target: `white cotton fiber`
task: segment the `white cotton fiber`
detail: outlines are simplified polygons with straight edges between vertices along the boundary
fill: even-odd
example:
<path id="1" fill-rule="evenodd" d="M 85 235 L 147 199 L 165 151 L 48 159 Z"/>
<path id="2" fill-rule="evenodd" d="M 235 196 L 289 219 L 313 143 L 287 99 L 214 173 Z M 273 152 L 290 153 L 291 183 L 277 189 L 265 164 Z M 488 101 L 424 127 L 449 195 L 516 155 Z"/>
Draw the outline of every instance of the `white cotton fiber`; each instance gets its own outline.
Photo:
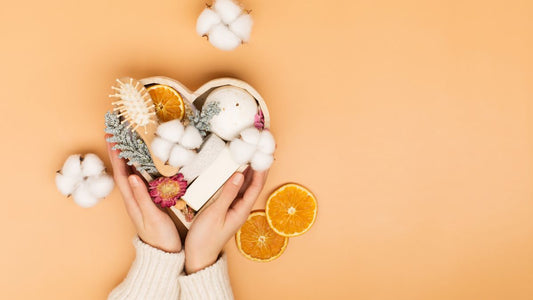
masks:
<path id="1" fill-rule="evenodd" d="M 81 179 L 79 176 L 71 177 L 58 173 L 56 173 L 56 175 L 55 179 L 56 185 L 61 194 L 67 196 L 71 195 L 79 183 Z"/>
<path id="2" fill-rule="evenodd" d="M 251 168 L 257 171 L 261 171 L 265 170 L 269 168 L 273 162 L 273 156 L 269 154 L 266 154 L 260 151 L 257 151 L 254 155 L 251 161 Z"/>
<path id="3" fill-rule="evenodd" d="M 88 188 L 92 195 L 93 195 L 99 199 L 107 197 L 111 192 L 113 190 L 114 184 L 113 178 L 109 175 L 105 174 L 101 174 L 101 175 L 89 177 L 86 181 Z"/>
<path id="4" fill-rule="evenodd" d="M 160 124 L 158 127 L 156 132 L 158 136 L 168 141 L 173 143 L 177 143 L 179 141 L 182 136 L 184 131 L 184 127 L 180 121 L 176 119 L 177 120 L 173 120 Z"/>
<path id="5" fill-rule="evenodd" d="M 236 163 L 242 164 L 247 163 L 251 159 L 254 154 L 256 150 L 256 146 L 254 145 L 249 144 L 239 139 L 237 139 L 231 142 L 229 147 L 231 154 L 231 156 Z"/>
<path id="6" fill-rule="evenodd" d="M 198 18 L 197 23 L 196 29 L 198 34 L 202 36 L 206 35 L 214 25 L 221 23 L 221 19 L 217 13 L 209 8 L 205 8 L 202 12 Z"/>
<path id="7" fill-rule="evenodd" d="M 82 176 L 81 163 L 81 159 L 79 154 L 75 154 L 68 157 L 63 166 L 61 173 L 66 176 L 72 177 L 77 176 Z"/>
<path id="8" fill-rule="evenodd" d="M 73 193 L 72 196 L 74 200 L 75 203 L 82 207 L 86 208 L 91 207 L 98 203 L 100 199 L 96 196 L 91 193 L 89 189 L 88 185 L 84 180 L 77 188 Z"/>
<path id="9" fill-rule="evenodd" d="M 170 153 L 170 158 L 169 156 L 168 164 L 174 167 L 181 167 L 186 165 L 194 159 L 197 153 L 192 150 L 187 149 L 180 145 L 175 145 L 172 149 Z"/>
<path id="10" fill-rule="evenodd" d="M 184 148 L 190 149 L 194 149 L 198 148 L 202 144 L 203 140 L 202 136 L 197 128 L 192 125 L 188 125 L 185 129 L 183 134 L 179 142 Z"/>
<path id="11" fill-rule="evenodd" d="M 221 23 L 212 27 L 209 33 L 208 38 L 210 43 L 217 48 L 221 50 L 228 51 L 232 50 L 239 46 L 241 42 L 240 38 L 228 29 L 225 25 Z"/>
<path id="12" fill-rule="evenodd" d="M 102 198 L 106 197 L 112 190 L 114 186 L 113 178 L 105 173 L 105 167 L 101 159 L 95 154 L 89 153 L 84 156 L 80 163 L 81 155 L 72 155 L 68 157 L 60 173 L 57 173 L 55 179 L 57 187 L 61 194 L 68 196 L 72 196 L 76 204 L 82 207 L 90 207 L 96 204 Z"/>
<path id="13" fill-rule="evenodd" d="M 159 159 L 164 162 L 168 160 L 173 143 L 170 142 L 164 139 L 159 137 L 155 137 L 152 141 L 151 146 L 152 154 Z"/>
<path id="14" fill-rule="evenodd" d="M 261 133 L 259 141 L 257 145 L 259 150 L 267 154 L 271 154 L 274 152 L 275 148 L 275 141 L 271 133 L 267 130 L 263 130 Z"/>
<path id="15" fill-rule="evenodd" d="M 202 173 L 202 171 L 212 164 L 221 152 L 225 147 L 225 142 L 221 138 L 214 134 L 210 134 L 206 139 L 199 151 L 195 157 L 191 162 L 180 169 L 180 173 L 182 173 L 185 179 L 190 183 Z"/>
<path id="16" fill-rule="evenodd" d="M 252 17 L 248 14 L 246 13 L 241 15 L 234 21 L 234 22 L 229 25 L 229 29 L 243 41 L 248 43 L 253 23 Z"/>
<path id="17" fill-rule="evenodd" d="M 231 0 L 215 0 L 213 7 L 220 17 L 225 24 L 229 24 L 232 22 L 241 14 L 242 8 L 237 4 Z"/>
<path id="18" fill-rule="evenodd" d="M 253 145 L 257 145 L 259 141 L 261 133 L 258 129 L 254 127 L 251 127 L 246 129 L 241 132 L 241 136 L 242 140 L 249 144 Z"/>
<path id="19" fill-rule="evenodd" d="M 103 172 L 105 168 L 104 164 L 100 158 L 95 154 L 91 153 L 87 153 L 84 157 L 81 163 L 82 174 L 84 177 L 93 176 L 97 175 Z"/>

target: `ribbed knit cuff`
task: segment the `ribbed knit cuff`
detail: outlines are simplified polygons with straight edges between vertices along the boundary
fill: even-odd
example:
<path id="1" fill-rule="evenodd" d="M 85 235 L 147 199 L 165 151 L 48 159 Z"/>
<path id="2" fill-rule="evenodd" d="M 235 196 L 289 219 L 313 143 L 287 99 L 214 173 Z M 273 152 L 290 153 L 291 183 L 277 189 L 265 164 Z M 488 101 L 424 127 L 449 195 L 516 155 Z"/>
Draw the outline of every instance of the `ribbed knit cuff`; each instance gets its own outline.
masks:
<path id="1" fill-rule="evenodd" d="M 150 246 L 144 243 L 137 237 L 133 241 L 136 251 L 136 257 L 125 280 L 110 293 L 108 299 L 126 299 L 130 300 L 135 299 L 170 299 L 174 300 L 178 299 L 179 293 L 178 277 L 183 269 L 184 261 L 184 252 L 174 253 L 168 253 Z"/>
<path id="2" fill-rule="evenodd" d="M 185 300 L 199 299 L 206 300 L 216 300 L 220 299 L 227 300 L 234 300 L 227 269 L 226 255 L 224 253 L 214 264 L 204 269 L 189 275 L 182 275 L 178 278 L 181 291 L 181 297 L 178 299 Z"/>

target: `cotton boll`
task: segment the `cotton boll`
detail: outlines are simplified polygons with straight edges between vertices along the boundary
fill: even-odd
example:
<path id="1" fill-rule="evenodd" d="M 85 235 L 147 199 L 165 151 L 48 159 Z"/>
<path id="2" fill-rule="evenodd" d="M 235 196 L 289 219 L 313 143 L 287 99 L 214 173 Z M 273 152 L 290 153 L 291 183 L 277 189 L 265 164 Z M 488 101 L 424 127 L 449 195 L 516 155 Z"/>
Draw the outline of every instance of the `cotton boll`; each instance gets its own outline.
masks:
<path id="1" fill-rule="evenodd" d="M 202 12 L 198 18 L 197 23 L 196 29 L 198 34 L 201 36 L 203 36 L 207 34 L 213 26 L 220 23 L 221 19 L 218 14 L 214 11 L 208 8 L 205 8 Z"/>
<path id="2" fill-rule="evenodd" d="M 82 175 L 86 177 L 89 176 L 93 176 L 101 174 L 104 170 L 105 168 L 104 164 L 100 158 L 95 154 L 90 153 L 85 155 L 81 164 L 82 174 Z"/>
<path id="3" fill-rule="evenodd" d="M 275 148 L 275 141 L 271 133 L 267 130 L 262 130 L 260 138 L 258 144 L 258 149 L 263 152 L 267 154 L 271 154 L 274 152 Z"/>
<path id="4" fill-rule="evenodd" d="M 176 145 L 172 148 L 168 162 L 171 166 L 176 167 L 181 167 L 186 165 L 192 161 L 196 156 L 196 152 L 193 151 L 185 148 L 180 145 Z"/>
<path id="5" fill-rule="evenodd" d="M 208 39 L 211 44 L 217 48 L 221 50 L 228 51 L 232 50 L 239 46 L 241 42 L 240 38 L 232 32 L 223 24 L 219 24 L 212 27 L 208 35 Z"/>
<path id="6" fill-rule="evenodd" d="M 152 142 L 151 144 L 152 154 L 159 159 L 164 162 L 168 160 L 173 143 L 170 142 L 164 139 L 159 137 L 155 137 Z"/>
<path id="7" fill-rule="evenodd" d="M 57 172 L 55 179 L 56 185 L 61 194 L 65 195 L 66 196 L 71 195 L 77 186 L 81 179 L 81 177 L 79 176 L 71 177 L 58 173 Z"/>
<path id="8" fill-rule="evenodd" d="M 69 156 L 65 162 L 61 171 L 62 174 L 69 177 L 73 177 L 82 176 L 81 163 L 81 158 L 79 154 L 77 154 Z"/>
<path id="9" fill-rule="evenodd" d="M 208 95 L 204 104 L 204 107 L 212 102 L 218 102 L 221 110 L 219 113 L 211 118 L 210 123 L 211 131 L 223 139 L 229 141 L 234 139 L 245 129 L 249 127 L 253 127 L 257 110 L 257 103 L 254 97 L 245 90 L 237 87 L 229 86 L 223 86 L 215 89 Z"/>
<path id="10" fill-rule="evenodd" d="M 221 18 L 224 23 L 229 24 L 235 20 L 241 13 L 242 10 L 240 6 L 231 0 L 215 0 L 214 4 L 213 5 L 214 10 L 216 11 Z"/>
<path id="11" fill-rule="evenodd" d="M 257 145 L 259 141 L 261 133 L 259 130 L 254 127 L 251 127 L 246 129 L 241 132 L 241 136 L 242 140 L 249 144 L 253 145 Z"/>
<path id="12" fill-rule="evenodd" d="M 182 136 L 179 143 L 185 148 L 190 149 L 195 149 L 201 146 L 203 140 L 202 136 L 197 128 L 191 125 L 190 125 L 186 127 Z"/>
<path id="13" fill-rule="evenodd" d="M 273 156 L 269 154 L 266 154 L 260 151 L 257 151 L 254 155 L 251 161 L 251 168 L 257 171 L 263 171 L 269 168 L 273 162 Z"/>
<path id="14" fill-rule="evenodd" d="M 90 177 L 86 180 L 86 184 L 91 194 L 100 199 L 104 198 L 110 194 L 114 186 L 114 182 L 111 176 L 106 174 Z"/>
<path id="15" fill-rule="evenodd" d="M 173 143 L 177 143 L 180 139 L 182 136 L 184 131 L 184 127 L 180 121 L 176 119 L 160 124 L 158 127 L 156 132 L 158 136 L 168 141 Z"/>
<path id="16" fill-rule="evenodd" d="M 91 207 L 98 203 L 100 199 L 96 196 L 92 194 L 87 183 L 88 182 L 82 182 L 76 189 L 73 193 L 72 196 L 74 200 L 75 203 L 80 206 L 86 208 Z"/>
<path id="17" fill-rule="evenodd" d="M 242 40 L 245 42 L 249 41 L 250 36 L 253 23 L 252 17 L 249 14 L 245 13 L 238 17 L 234 22 L 229 25 L 229 29 L 235 34 Z"/>
<path id="18" fill-rule="evenodd" d="M 235 162 L 239 164 L 243 164 L 249 162 L 254 154 L 255 150 L 256 152 L 256 147 L 245 142 L 239 139 L 235 139 L 237 140 L 232 141 L 229 146 L 232 158 Z"/>

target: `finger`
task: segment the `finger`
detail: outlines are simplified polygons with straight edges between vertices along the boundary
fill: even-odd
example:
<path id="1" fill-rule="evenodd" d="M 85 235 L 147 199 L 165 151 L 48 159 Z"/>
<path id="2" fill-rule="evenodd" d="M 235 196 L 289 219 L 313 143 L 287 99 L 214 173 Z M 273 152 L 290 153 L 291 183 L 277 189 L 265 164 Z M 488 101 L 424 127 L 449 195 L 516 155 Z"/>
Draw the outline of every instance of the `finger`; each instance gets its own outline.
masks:
<path id="1" fill-rule="evenodd" d="M 130 183 L 133 194 L 136 201 L 143 217 L 145 219 L 157 217 L 165 213 L 159 209 L 156 205 L 152 200 L 150 194 L 149 196 L 148 190 L 143 180 L 137 175 L 129 175 L 128 179 Z"/>
<path id="2" fill-rule="evenodd" d="M 228 218 L 233 219 L 236 223 L 240 223 L 242 218 L 245 220 L 252 209 L 254 204 L 258 198 L 264 186 L 268 174 L 268 170 L 259 172 L 253 171 L 253 177 L 249 187 L 244 193 L 243 197 L 234 202 L 232 207 L 228 215 Z"/>
<path id="3" fill-rule="evenodd" d="M 239 191 L 238 198 L 241 198 L 244 194 L 244 193 L 251 183 L 252 181 L 253 175 L 253 171 L 249 165 L 243 172 L 244 178 L 244 182 Z"/>
<path id="4" fill-rule="evenodd" d="M 114 174 L 119 175 L 128 176 L 129 172 L 127 165 L 118 155 L 119 155 L 119 150 L 113 150 L 112 148 L 115 144 L 109 143 L 111 142 L 106 142 L 107 145 L 108 155 L 110 159 L 112 166 Z M 108 133 L 105 137 L 107 138 L 112 137 Z"/>
<path id="5" fill-rule="evenodd" d="M 129 173 L 126 164 L 123 160 L 118 157 L 118 150 L 112 150 L 112 146 L 108 141 L 107 146 L 108 154 L 111 161 L 113 171 L 113 175 L 115 182 L 121 193 L 124 201 L 125 206 L 129 216 L 136 225 L 140 224 L 142 221 L 142 216 L 139 208 L 135 200 L 127 178 Z M 106 139 L 107 137 L 110 135 L 106 135 Z"/>
<path id="6" fill-rule="evenodd" d="M 218 198 L 213 205 L 218 210 L 225 213 L 234 200 L 237 196 L 240 189 L 244 181 L 244 176 L 241 172 L 236 172 L 227 180 L 222 189 L 222 191 Z"/>

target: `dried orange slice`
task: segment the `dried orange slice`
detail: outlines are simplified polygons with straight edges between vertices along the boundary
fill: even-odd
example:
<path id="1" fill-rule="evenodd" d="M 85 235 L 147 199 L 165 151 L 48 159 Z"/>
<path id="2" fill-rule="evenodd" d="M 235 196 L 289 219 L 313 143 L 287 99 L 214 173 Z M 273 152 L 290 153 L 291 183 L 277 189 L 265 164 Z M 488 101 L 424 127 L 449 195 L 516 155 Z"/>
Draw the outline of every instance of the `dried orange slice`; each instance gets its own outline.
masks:
<path id="1" fill-rule="evenodd" d="M 315 196 L 307 189 L 297 184 L 290 183 L 282 186 L 273 192 L 269 197 L 266 204 L 266 215 L 268 223 L 276 233 L 286 237 L 291 237 L 298 236 L 308 231 L 315 221 L 317 214 L 317 202 Z"/>
<path id="2" fill-rule="evenodd" d="M 176 119 L 182 120 L 185 110 L 185 105 L 182 96 L 174 89 L 168 86 L 164 85 L 152 85 L 147 90 L 151 97 L 154 104 L 157 116 L 161 122 L 165 122 Z"/>
<path id="3" fill-rule="evenodd" d="M 279 257 L 283 253 L 287 246 L 288 242 L 288 238 L 279 235 L 271 229 L 266 219 L 265 211 L 257 211 L 251 213 L 246 221 L 236 234 L 236 239 L 237 247 L 244 256 L 251 260 L 265 262 L 273 260 Z"/>

